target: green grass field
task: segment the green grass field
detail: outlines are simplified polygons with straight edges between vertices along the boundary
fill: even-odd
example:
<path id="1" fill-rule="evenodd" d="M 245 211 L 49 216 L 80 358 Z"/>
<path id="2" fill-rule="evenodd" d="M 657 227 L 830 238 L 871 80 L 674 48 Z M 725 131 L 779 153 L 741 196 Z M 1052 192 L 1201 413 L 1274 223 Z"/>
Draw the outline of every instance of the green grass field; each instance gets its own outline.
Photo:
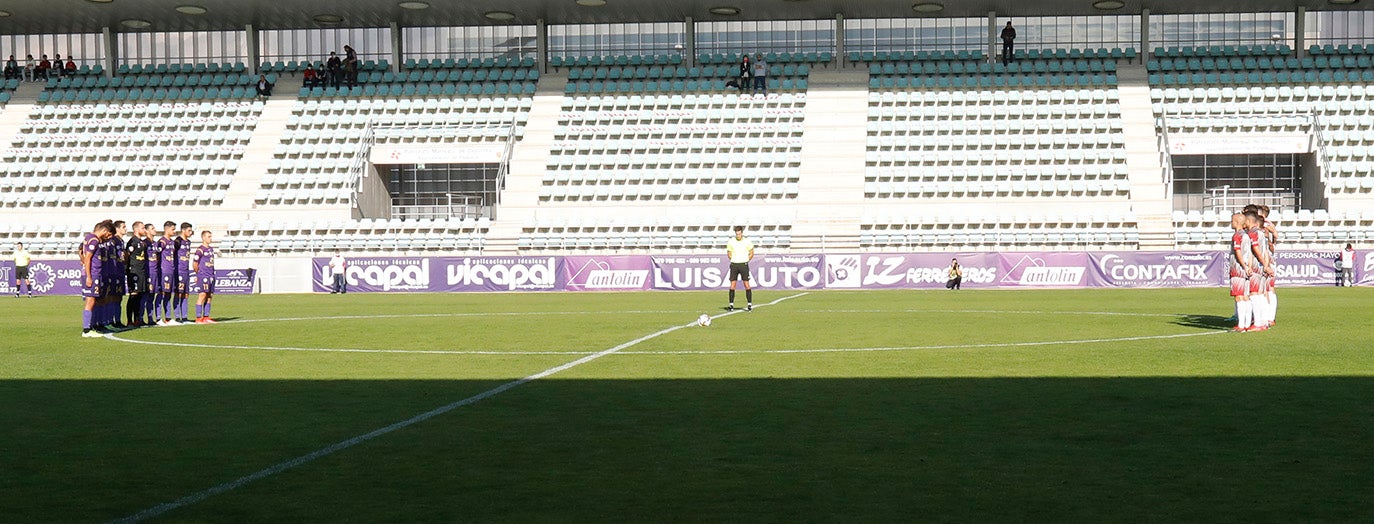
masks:
<path id="1" fill-rule="evenodd" d="M 178 521 L 1009 521 L 1374 521 L 1374 333 L 1368 316 L 1374 288 L 1280 289 L 1279 326 L 1265 333 L 1223 333 L 1231 309 L 1224 289 L 911 292 L 816 292 L 625 345 L 722 309 L 724 293 L 346 295 L 224 296 L 216 304 L 219 325 L 145 329 L 118 335 L 125 340 L 78 338 L 79 304 L 76 298 L 0 299 L 0 517 L 4 522 L 107 521 L 134 515 L 520 379 L 617 346 L 620 350 L 162 513 L 155 520 Z M 758 292 L 761 304 L 798 293 Z"/>

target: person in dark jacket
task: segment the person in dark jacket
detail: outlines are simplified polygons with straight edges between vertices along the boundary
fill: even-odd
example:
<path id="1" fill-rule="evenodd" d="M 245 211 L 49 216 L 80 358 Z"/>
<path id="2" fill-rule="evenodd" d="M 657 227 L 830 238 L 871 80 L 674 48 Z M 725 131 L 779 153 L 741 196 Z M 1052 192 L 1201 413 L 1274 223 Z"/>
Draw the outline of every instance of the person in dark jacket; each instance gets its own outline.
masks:
<path id="1" fill-rule="evenodd" d="M 738 77 L 741 92 L 749 90 L 753 88 L 753 67 L 747 54 L 742 57 L 739 67 Z"/>
<path id="2" fill-rule="evenodd" d="M 1014 41 L 1017 35 L 1012 23 L 1009 20 L 1006 25 L 999 35 L 1003 43 L 1002 52 L 1002 59 L 1004 66 L 1014 59 Z"/>
<path id="3" fill-rule="evenodd" d="M 350 88 L 357 85 L 359 68 L 359 62 L 357 54 L 351 46 L 344 45 L 345 56 L 343 63 L 344 76 Z"/>
<path id="4" fill-rule="evenodd" d="M 326 62 L 326 67 L 328 71 L 328 77 L 330 85 L 336 88 L 340 86 L 342 79 L 342 62 L 335 52 L 331 51 L 329 57 Z"/>
<path id="5" fill-rule="evenodd" d="M 256 85 L 257 94 L 261 97 L 270 97 L 272 94 L 273 84 L 267 80 L 265 75 L 260 75 L 260 78 Z"/>

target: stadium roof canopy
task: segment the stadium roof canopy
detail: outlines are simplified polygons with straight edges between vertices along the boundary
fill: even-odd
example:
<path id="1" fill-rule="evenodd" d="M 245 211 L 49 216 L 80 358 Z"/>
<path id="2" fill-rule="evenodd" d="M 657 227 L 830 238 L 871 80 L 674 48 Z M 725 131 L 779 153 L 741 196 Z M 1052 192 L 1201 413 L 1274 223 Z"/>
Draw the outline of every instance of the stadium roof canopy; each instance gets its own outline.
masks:
<path id="1" fill-rule="evenodd" d="M 54 0 L 0 1 L 0 34 L 73 33 L 99 32 L 107 27 L 117 32 L 133 31 L 242 30 L 248 23 L 259 29 L 292 29 L 334 27 L 384 27 L 394 22 L 404 26 L 464 26 L 494 24 L 532 24 L 541 19 L 550 24 L 649 22 L 682 21 L 688 16 L 697 21 L 744 20 L 823 19 L 842 14 L 847 18 L 980 17 L 994 10 L 1001 16 L 1133 14 L 1146 7 L 1154 14 L 1241 12 L 1291 12 L 1301 5 L 1309 10 L 1374 9 L 1374 0 L 1304 0 L 1120 0 L 1126 5 L 1111 11 L 1093 7 L 1099 0 L 580 0 L 584 3 L 605 3 L 596 7 L 582 6 L 575 0 Z M 920 14 L 912 9 L 916 3 L 937 3 L 944 7 L 938 13 Z M 737 16 L 712 14 L 713 7 L 738 8 Z M 494 11 L 514 14 L 510 20 L 494 21 L 486 16 Z M 127 19 L 147 21 L 147 27 L 135 29 L 124 23 Z M 182 11 L 204 11 L 199 14 L 187 14 Z"/>

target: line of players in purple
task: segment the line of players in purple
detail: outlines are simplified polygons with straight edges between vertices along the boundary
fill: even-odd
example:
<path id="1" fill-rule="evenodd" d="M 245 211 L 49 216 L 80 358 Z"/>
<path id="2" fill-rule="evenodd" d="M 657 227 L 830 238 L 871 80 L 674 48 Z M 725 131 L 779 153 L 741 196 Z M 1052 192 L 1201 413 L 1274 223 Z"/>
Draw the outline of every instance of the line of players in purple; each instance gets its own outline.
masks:
<path id="1" fill-rule="evenodd" d="M 210 230 L 201 232 L 199 246 L 192 242 L 193 226 L 189 223 L 164 222 L 161 237 L 154 223 L 133 222 L 131 233 L 123 221 L 105 220 L 95 225 L 92 232 L 85 235 L 81 244 L 83 315 L 83 337 L 99 337 L 104 334 L 142 326 L 169 326 L 189 323 L 188 310 L 189 296 L 196 295 L 194 323 L 215 323 L 210 312 L 215 287 L 214 270 L 215 253 Z"/>

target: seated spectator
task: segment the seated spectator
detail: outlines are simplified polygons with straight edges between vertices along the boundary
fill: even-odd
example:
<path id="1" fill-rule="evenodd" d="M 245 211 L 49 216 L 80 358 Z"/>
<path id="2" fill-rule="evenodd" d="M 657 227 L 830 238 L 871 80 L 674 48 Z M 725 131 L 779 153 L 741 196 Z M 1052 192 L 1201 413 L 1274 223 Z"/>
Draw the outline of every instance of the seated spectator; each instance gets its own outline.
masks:
<path id="1" fill-rule="evenodd" d="M 77 65 L 74 61 L 74 59 L 70 54 L 64 67 L 66 75 L 72 75 L 76 73 L 78 69 Z"/>
<path id="2" fill-rule="evenodd" d="M 35 72 L 37 68 L 37 64 L 31 54 L 26 55 L 26 62 L 24 70 L 24 78 L 29 81 L 35 81 Z"/>
<path id="3" fill-rule="evenodd" d="M 51 68 L 51 63 L 47 56 L 48 55 L 41 55 L 41 58 L 37 65 L 35 70 L 34 79 L 37 80 L 41 77 L 44 81 L 48 78 L 48 74 Z"/>
<path id="4" fill-rule="evenodd" d="M 316 63 L 314 70 L 316 81 L 316 86 L 322 88 L 326 86 L 328 75 L 327 71 L 322 63 Z"/>
<path id="5" fill-rule="evenodd" d="M 317 86 L 318 77 L 315 69 L 307 67 L 303 74 L 303 87 L 310 88 Z"/>
<path id="6" fill-rule="evenodd" d="M 50 66 L 50 74 L 60 78 L 65 71 L 63 62 L 60 54 L 55 54 Z"/>
<path id="7" fill-rule="evenodd" d="M 10 55 L 4 66 L 4 75 L 5 79 L 22 78 L 22 73 L 16 60 L 14 55 Z"/>
<path id="8" fill-rule="evenodd" d="M 273 84 L 266 79 L 265 75 L 260 75 L 260 78 L 256 86 L 257 94 L 261 97 L 269 97 L 272 93 Z"/>

